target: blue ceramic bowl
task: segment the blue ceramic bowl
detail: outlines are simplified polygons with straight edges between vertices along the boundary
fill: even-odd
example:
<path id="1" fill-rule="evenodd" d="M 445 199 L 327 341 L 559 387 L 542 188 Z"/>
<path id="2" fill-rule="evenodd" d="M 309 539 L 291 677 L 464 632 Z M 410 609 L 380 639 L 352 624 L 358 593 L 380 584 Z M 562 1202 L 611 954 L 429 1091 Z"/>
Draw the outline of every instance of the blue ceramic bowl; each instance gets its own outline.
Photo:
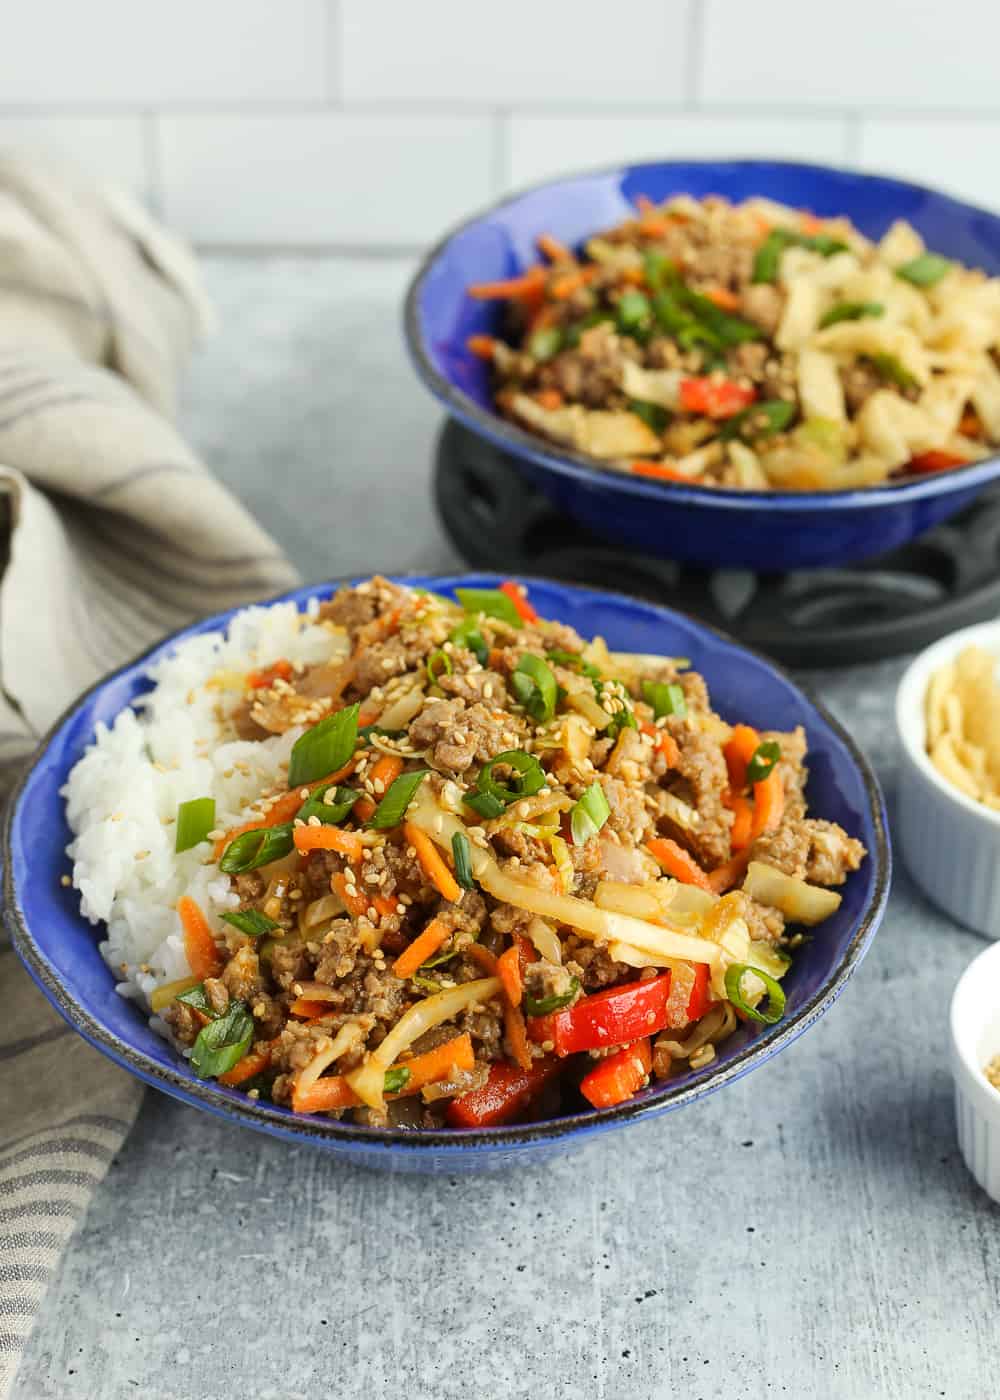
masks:
<path id="1" fill-rule="evenodd" d="M 304 1118 L 195 1077 L 184 1059 L 149 1028 L 140 1009 L 114 992 L 114 977 L 97 950 L 100 933 L 79 914 L 76 893 L 59 882 L 69 867 L 64 849 L 70 838 L 59 790 L 92 737 L 98 720 L 107 723 L 148 688 L 147 667 L 167 654 L 178 640 L 220 627 L 231 613 L 196 623 L 96 685 L 53 728 L 9 804 L 4 833 L 4 918 L 21 959 L 50 1002 L 90 1043 L 138 1077 L 186 1103 L 289 1141 L 311 1143 L 353 1162 L 390 1169 L 455 1172 L 478 1169 L 562 1150 L 601 1132 L 660 1114 L 695 1100 L 743 1074 L 790 1044 L 830 1006 L 863 956 L 882 917 L 889 887 L 890 857 L 882 799 L 872 772 L 846 732 L 772 664 L 679 614 L 628 598 L 540 580 L 531 582 L 531 596 L 541 613 L 573 625 L 586 636 L 601 633 L 614 648 L 688 656 L 707 679 L 721 715 L 783 730 L 803 723 L 810 745 L 809 800 L 818 814 L 838 821 L 867 845 L 870 858 L 846 883 L 842 906 L 800 953 L 786 981 L 787 1013 L 778 1026 L 742 1029 L 724 1044 L 712 1065 L 650 1088 L 627 1105 L 521 1126 L 476 1131 L 387 1131 L 315 1118 Z M 496 586 L 493 576 L 406 579 L 450 594 L 456 585 Z M 299 602 L 334 591 L 332 584 L 286 594 Z"/>
<path id="2" fill-rule="evenodd" d="M 916 185 L 879 176 L 796 163 L 746 160 L 729 162 L 670 161 L 619 167 L 557 179 L 510 197 L 452 231 L 429 253 L 409 289 L 405 310 L 405 333 L 418 374 L 453 416 L 511 456 L 523 472 L 562 511 L 602 536 L 655 555 L 711 567 L 744 567 L 766 571 L 840 565 L 899 546 L 959 510 L 1000 473 L 1000 455 L 966 467 L 907 481 L 845 492 L 743 492 L 645 480 L 615 472 L 531 434 L 498 415 L 492 407 L 487 367 L 466 349 L 468 335 L 497 329 L 500 304 L 474 301 L 465 294 L 470 283 L 513 277 L 539 259 L 534 240 L 544 230 L 572 246 L 633 214 L 635 198 L 642 193 L 657 201 L 677 192 L 724 195 L 734 201 L 761 194 L 824 216 L 847 214 L 866 236 L 878 238 L 897 217 L 909 220 L 935 250 L 991 273 L 1000 272 L 1000 217 Z"/>

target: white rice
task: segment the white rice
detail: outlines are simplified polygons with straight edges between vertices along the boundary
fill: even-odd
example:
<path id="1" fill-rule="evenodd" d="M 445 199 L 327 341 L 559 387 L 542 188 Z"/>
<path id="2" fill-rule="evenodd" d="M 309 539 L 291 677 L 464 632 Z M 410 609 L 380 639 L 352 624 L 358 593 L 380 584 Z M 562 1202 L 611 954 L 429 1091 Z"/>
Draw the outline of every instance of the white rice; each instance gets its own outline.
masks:
<path id="1" fill-rule="evenodd" d="M 205 842 L 184 853 L 174 853 L 177 804 L 197 797 L 215 797 L 215 827 L 223 831 L 251 818 L 245 809 L 266 789 L 285 786 L 289 753 L 301 728 L 257 742 L 235 740 L 226 720 L 244 696 L 239 674 L 284 659 L 309 666 L 332 658 L 338 647 L 330 627 L 313 621 L 318 603 L 312 599 L 303 614 L 291 603 L 246 608 L 234 616 L 227 630 L 187 639 L 148 672 L 154 689 L 119 714 L 110 728 L 99 724 L 94 741 L 71 772 L 63 793 L 74 838 L 66 850 L 73 860 L 72 883 L 80 893 L 81 912 L 94 924 L 105 923 L 108 935 L 99 948 L 118 978 L 117 991 L 146 1005 L 157 986 L 189 975 L 175 902 L 186 893 L 196 899 L 214 927 L 221 928 L 219 913 L 238 904 L 228 879 L 211 860 L 211 843 Z"/>

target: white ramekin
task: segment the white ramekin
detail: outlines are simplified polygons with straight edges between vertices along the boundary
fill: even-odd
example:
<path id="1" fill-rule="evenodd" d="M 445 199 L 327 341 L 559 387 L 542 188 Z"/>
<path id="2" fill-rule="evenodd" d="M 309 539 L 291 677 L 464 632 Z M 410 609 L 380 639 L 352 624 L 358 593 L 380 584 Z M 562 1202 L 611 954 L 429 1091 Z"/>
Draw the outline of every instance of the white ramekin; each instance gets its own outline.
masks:
<path id="1" fill-rule="evenodd" d="M 983 1075 L 983 1066 L 1000 1052 L 1000 942 L 978 955 L 964 972 L 953 993 L 950 1015 L 951 1064 L 954 1081 L 958 1140 L 967 1165 L 980 1186 L 995 1200 L 1000 1202 L 1000 1093 Z"/>
<path id="2" fill-rule="evenodd" d="M 1000 938 L 1000 813 L 975 802 L 942 778 L 925 752 L 926 727 L 925 701 L 930 675 L 972 643 L 1000 657 L 1000 621 L 980 624 L 951 634 L 919 654 L 904 673 L 896 696 L 896 723 L 902 746 L 895 836 L 910 874 L 930 899 L 960 923 L 989 938 Z"/>

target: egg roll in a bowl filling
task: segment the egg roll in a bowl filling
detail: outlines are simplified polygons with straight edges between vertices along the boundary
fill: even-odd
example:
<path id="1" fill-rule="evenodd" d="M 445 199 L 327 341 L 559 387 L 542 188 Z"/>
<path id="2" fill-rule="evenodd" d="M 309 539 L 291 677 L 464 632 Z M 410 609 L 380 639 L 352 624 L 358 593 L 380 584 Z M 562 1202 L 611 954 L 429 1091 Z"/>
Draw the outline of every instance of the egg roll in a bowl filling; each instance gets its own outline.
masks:
<path id="1" fill-rule="evenodd" d="M 1000 441 L 1000 280 L 929 250 L 914 227 L 898 221 L 876 243 L 845 217 L 822 218 L 757 196 L 735 205 L 722 198 L 676 195 L 659 204 L 640 198 L 635 215 L 574 249 L 543 233 L 539 238 L 539 261 L 514 278 L 470 285 L 469 296 L 501 306 L 498 334 L 470 336 L 469 349 L 490 363 L 495 407 L 519 426 L 610 469 L 664 481 L 754 491 L 838 491 L 951 469 L 993 455 Z"/>
<path id="2" fill-rule="evenodd" d="M 784 1014 L 783 978 L 802 940 L 840 905 L 839 887 L 867 854 L 839 825 L 806 813 L 806 735 L 727 722 L 714 711 L 706 682 L 683 657 L 624 653 L 537 614 L 523 585 L 457 589 L 454 600 L 375 577 L 300 610 L 291 601 L 242 610 L 221 630 L 186 639 L 150 670 L 151 690 L 96 735 L 66 785 L 73 877 L 85 916 L 105 929 L 102 949 L 125 995 L 137 1001 L 198 1075 L 304 1114 L 334 1115 L 374 1126 L 480 1128 L 620 1104 L 681 1068 L 706 1066 L 736 1027 L 773 1025 Z"/>

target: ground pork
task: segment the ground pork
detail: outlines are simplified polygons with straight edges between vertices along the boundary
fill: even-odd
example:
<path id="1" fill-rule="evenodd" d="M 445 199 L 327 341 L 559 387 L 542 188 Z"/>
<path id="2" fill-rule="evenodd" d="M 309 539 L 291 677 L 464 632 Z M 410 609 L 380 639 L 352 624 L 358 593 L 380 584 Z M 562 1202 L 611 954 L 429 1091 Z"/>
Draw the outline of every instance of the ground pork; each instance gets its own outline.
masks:
<path id="1" fill-rule="evenodd" d="M 728 772 L 721 746 L 717 740 L 694 726 L 689 719 L 673 716 L 667 719 L 667 728 L 678 745 L 679 757 L 676 767 L 679 777 L 669 779 L 669 789 L 695 809 L 699 816 L 698 826 L 693 830 L 679 833 L 704 866 L 710 869 L 725 862 L 729 858 L 732 815 L 722 804 L 722 794 L 728 787 Z"/>
<path id="2" fill-rule="evenodd" d="M 328 601 L 320 605 L 318 613 L 319 619 L 345 628 L 352 636 L 385 612 L 398 606 L 410 596 L 405 590 L 381 576 L 375 576 L 368 582 L 354 587 L 344 586 Z"/>
<path id="3" fill-rule="evenodd" d="M 608 823 L 611 829 L 633 844 L 640 844 L 648 837 L 652 823 L 652 816 L 646 804 L 643 792 L 610 774 L 602 773 L 597 776 L 610 808 Z"/>
<path id="4" fill-rule="evenodd" d="M 261 987 L 260 967 L 258 956 L 251 946 L 245 945 L 231 958 L 221 975 L 221 979 L 231 998 L 250 1003 Z"/>
<path id="5" fill-rule="evenodd" d="M 392 678 L 411 672 L 422 660 L 427 648 L 426 638 L 417 637 L 411 640 L 397 633 L 384 641 L 365 647 L 359 657 L 353 687 L 359 694 L 366 695 L 372 688 L 383 685 Z"/>
<path id="6" fill-rule="evenodd" d="M 454 674 L 441 676 L 437 682 L 446 696 L 459 698 L 471 705 L 477 702 L 487 702 L 494 708 L 506 708 L 510 702 L 504 678 L 497 671 L 480 669 L 475 671 L 455 672 Z"/>
<path id="7" fill-rule="evenodd" d="M 838 824 L 822 820 L 793 818 L 785 820 L 776 832 L 759 837 L 752 847 L 751 858 L 773 866 L 789 875 L 817 884 L 827 886 L 843 884 L 847 873 L 858 868 L 866 852 L 862 843 L 848 835 Z"/>
<path id="8" fill-rule="evenodd" d="M 740 891 L 738 895 L 739 914 L 745 919 L 749 929 L 751 938 L 756 941 L 763 941 L 774 944 L 780 942 L 784 934 L 785 920 L 781 911 L 758 904 L 747 895 Z"/>
<path id="9" fill-rule="evenodd" d="M 415 748 L 430 750 L 428 760 L 432 766 L 447 774 L 456 775 L 463 773 L 474 763 L 483 763 L 504 751 L 518 747 L 526 731 L 524 721 L 508 712 L 491 708 L 479 702 L 468 708 L 462 699 L 430 701 L 410 726 L 410 740 Z"/>
<path id="10" fill-rule="evenodd" d="M 586 990 L 594 990 L 636 975 L 627 965 L 611 958 L 606 948 L 570 935 L 564 940 L 565 966 L 569 974 L 577 976 Z"/>

